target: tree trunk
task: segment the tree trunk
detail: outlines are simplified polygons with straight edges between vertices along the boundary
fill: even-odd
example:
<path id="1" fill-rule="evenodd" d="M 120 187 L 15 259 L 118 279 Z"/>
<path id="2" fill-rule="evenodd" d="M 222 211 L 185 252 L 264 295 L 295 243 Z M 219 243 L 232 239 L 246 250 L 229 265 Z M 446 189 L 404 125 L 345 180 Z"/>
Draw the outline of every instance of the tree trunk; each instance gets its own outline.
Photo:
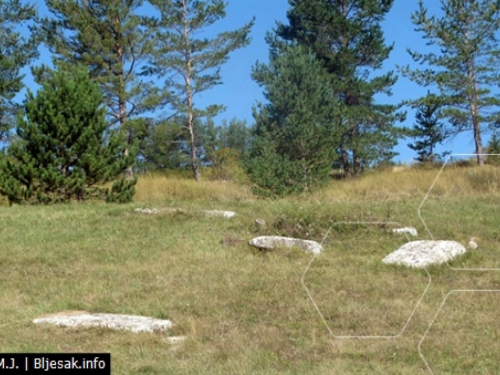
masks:
<path id="1" fill-rule="evenodd" d="M 481 137 L 481 132 L 479 120 L 478 97 L 478 86 L 476 74 L 475 60 L 473 55 L 471 58 L 466 60 L 466 66 L 468 78 L 468 88 L 467 92 L 468 96 L 469 106 L 473 127 L 474 140 L 476 149 L 477 164 L 482 167 L 484 166 L 484 159 L 482 142 Z M 467 45 L 467 39 L 466 42 Z"/>
<path id="2" fill-rule="evenodd" d="M 120 44 L 121 38 L 121 33 L 119 32 L 116 38 L 116 43 L 115 47 L 117 56 L 118 63 L 121 68 L 119 72 L 115 73 L 119 76 L 119 89 L 118 96 L 119 118 L 120 127 L 122 130 L 127 120 L 127 106 L 125 97 L 124 68 L 124 55 L 122 45 Z M 132 135 L 129 129 L 126 141 L 127 145 L 124 151 L 125 157 L 129 156 L 129 147 L 132 143 Z M 133 179 L 133 171 L 132 166 L 127 166 L 127 167 L 124 173 L 126 179 Z M 120 20 L 118 16 L 114 18 L 117 30 L 120 30 Z"/>
<path id="3" fill-rule="evenodd" d="M 480 132 L 479 124 L 477 118 L 473 120 L 474 132 L 474 139 L 476 148 L 477 160 L 478 165 L 482 167 L 484 166 L 484 156 L 483 152 L 484 152 L 481 139 Z"/>
<path id="4" fill-rule="evenodd" d="M 126 103 L 120 96 L 119 101 L 120 122 L 120 126 L 122 129 L 127 119 L 126 104 Z M 129 156 L 129 147 L 132 143 L 132 135 L 130 130 L 127 131 L 127 136 L 126 140 L 127 146 L 125 149 L 124 154 L 126 157 Z M 127 167 L 124 173 L 126 179 L 130 179 L 133 178 L 133 171 L 132 166 L 127 166 Z"/>
<path id="5" fill-rule="evenodd" d="M 191 152 L 191 165 L 193 173 L 193 177 L 194 177 L 196 181 L 199 181 L 201 176 L 197 162 L 197 154 L 196 156 L 197 151 L 195 135 L 194 131 L 193 116 L 191 109 L 188 114 L 188 126 L 190 134 Z"/>
<path id="6" fill-rule="evenodd" d="M 200 181 L 200 173 L 196 155 L 197 151 L 194 126 L 193 105 L 193 98 L 191 90 L 192 59 L 191 57 L 189 45 L 189 37 L 187 9 L 187 5 L 185 0 L 183 0 L 184 16 L 185 23 L 184 24 L 184 39 L 187 46 L 185 56 L 187 71 L 185 78 L 185 89 L 188 108 L 188 117 L 187 126 L 190 136 L 191 160 L 191 165 L 194 177 L 196 181 Z"/>

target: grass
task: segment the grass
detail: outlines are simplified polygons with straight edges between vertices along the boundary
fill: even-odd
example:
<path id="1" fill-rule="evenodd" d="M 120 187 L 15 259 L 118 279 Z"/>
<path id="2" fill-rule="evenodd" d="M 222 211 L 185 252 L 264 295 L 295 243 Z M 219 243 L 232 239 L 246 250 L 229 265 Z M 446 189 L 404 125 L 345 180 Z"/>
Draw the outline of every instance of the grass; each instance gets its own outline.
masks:
<path id="1" fill-rule="evenodd" d="M 430 279 L 425 271 L 383 265 L 380 260 L 407 240 L 389 233 L 390 224 L 341 224 L 346 221 L 395 222 L 418 228 L 420 240 L 430 238 L 416 211 L 437 175 L 438 170 L 409 170 L 395 174 L 384 170 L 353 181 L 332 181 L 328 187 L 310 194 L 272 201 L 253 198 L 250 187 L 229 182 L 204 181 L 197 183 L 183 178 L 158 175 L 140 176 L 135 204 L 113 205 L 95 203 L 34 207 L 2 207 L 0 214 L 0 352 L 111 352 L 114 374 L 430 374 L 418 351 L 419 344 L 447 294 L 453 290 L 500 290 L 500 271 L 454 271 L 445 265 L 428 269 L 432 282 L 416 310 L 416 306 Z M 475 236 L 480 248 L 451 263 L 454 268 L 500 268 L 498 241 L 500 237 L 498 170 L 492 167 L 483 168 L 445 168 L 420 211 L 434 239 L 453 239 L 465 244 Z M 457 292 L 449 295 L 420 347 L 434 374 L 495 374 L 500 361 L 498 308 L 500 293 Z M 176 325 L 168 334 L 136 334 L 99 329 L 71 329 L 33 325 L 32 320 L 38 316 L 66 310 L 132 314 L 171 319 Z M 324 253 L 314 259 L 300 250 L 280 250 L 264 253 L 246 246 L 246 241 L 259 234 L 280 234 L 322 241 L 326 234 Z M 238 217 L 228 220 L 198 216 L 196 209 L 221 209 L 237 211 Z M 185 212 L 144 215 L 134 212 L 135 207 L 160 207 L 164 206 L 185 208 Z M 189 339 L 180 346 L 172 347 L 164 340 L 167 335 L 186 335 Z M 397 336 L 389 339 L 343 339 L 335 336 L 364 336 L 368 335 Z M 301 283 L 302 276 L 324 319 L 318 314 Z M 265 218 L 268 227 L 263 231 L 254 227 L 254 218 Z M 222 241 L 229 238 L 245 241 Z"/>

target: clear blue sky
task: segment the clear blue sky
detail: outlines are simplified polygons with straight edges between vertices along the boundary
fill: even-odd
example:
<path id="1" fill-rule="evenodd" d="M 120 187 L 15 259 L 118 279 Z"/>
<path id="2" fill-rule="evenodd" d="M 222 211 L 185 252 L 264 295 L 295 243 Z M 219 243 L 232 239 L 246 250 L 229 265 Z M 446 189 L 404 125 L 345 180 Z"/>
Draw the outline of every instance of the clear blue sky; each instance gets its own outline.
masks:
<path id="1" fill-rule="evenodd" d="M 228 0 L 226 10 L 227 16 L 206 30 L 206 37 L 212 37 L 218 32 L 236 29 L 242 26 L 255 16 L 256 20 L 251 36 L 252 40 L 249 46 L 231 53 L 229 61 L 222 67 L 223 84 L 218 86 L 195 97 L 195 105 L 201 107 L 211 104 L 224 104 L 228 109 L 216 118 L 216 124 L 225 118 L 229 120 L 234 117 L 246 121 L 249 125 L 253 124 L 252 107 L 256 102 L 264 100 L 262 90 L 250 77 L 251 70 L 256 61 L 266 63 L 268 59 L 268 47 L 264 39 L 266 33 L 275 27 L 277 21 L 287 23 L 286 13 L 289 7 L 288 0 Z M 417 9 L 417 0 L 396 0 L 390 12 L 382 25 L 387 45 L 394 42 L 394 49 L 381 70 L 380 75 L 389 70 L 396 70 L 396 65 L 414 64 L 406 50 L 407 46 L 425 52 L 429 51 L 420 33 L 415 32 L 410 19 L 411 13 Z M 398 103 L 404 99 L 413 99 L 425 95 L 427 88 L 422 88 L 400 75 L 398 81 L 393 87 L 393 95 L 377 97 L 379 103 Z M 474 153 L 474 146 L 471 133 L 466 133 L 445 143 L 440 151 L 449 150 L 455 153 Z M 402 140 L 395 150 L 399 155 L 394 161 L 411 162 L 417 154 L 406 146 L 411 140 Z M 436 0 L 424 0 L 429 15 L 440 14 L 440 2 Z M 49 63 L 50 57 L 45 49 L 41 48 L 41 58 L 34 64 Z M 414 111 L 408 109 L 407 119 L 402 125 L 411 126 L 414 122 Z M 33 90 L 37 90 L 28 72 L 25 81 L 26 85 Z M 42 16 L 47 14 L 43 1 L 37 1 L 39 12 Z M 24 95 L 19 95 L 17 100 L 22 101 Z"/>

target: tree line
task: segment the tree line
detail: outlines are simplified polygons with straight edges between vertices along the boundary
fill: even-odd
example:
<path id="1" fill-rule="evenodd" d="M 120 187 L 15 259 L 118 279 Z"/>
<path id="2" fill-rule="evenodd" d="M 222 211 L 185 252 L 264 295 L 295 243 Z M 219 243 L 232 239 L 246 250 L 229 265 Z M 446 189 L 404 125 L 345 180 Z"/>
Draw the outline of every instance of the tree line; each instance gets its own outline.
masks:
<path id="1" fill-rule="evenodd" d="M 279 23 L 265 36 L 269 49 L 269 64 L 255 63 L 250 76 L 262 87 L 266 101 L 253 107 L 254 125 L 235 119 L 217 126 L 212 119 L 225 110 L 220 102 L 200 109 L 193 98 L 223 82 L 220 69 L 232 52 L 248 45 L 255 18 L 235 30 L 223 32 L 210 39 L 203 35 L 207 28 L 226 16 L 224 0 L 45 0 L 49 15 L 39 18 L 34 4 L 12 0 L 0 0 L 0 141 L 7 142 L 0 159 L 0 193 L 13 202 L 46 203 L 96 197 L 123 202 L 132 199 L 137 171 L 164 169 L 188 169 L 194 179 L 199 180 L 206 165 L 218 178 L 230 178 L 227 165 L 239 167 L 249 178 L 257 194 L 275 197 L 315 188 L 331 178 L 332 170 L 339 169 L 347 177 L 360 175 L 365 169 L 392 162 L 395 144 L 403 137 L 417 138 L 410 147 L 418 153 L 419 162 L 436 161 L 435 146 L 457 132 L 472 131 L 479 166 L 484 164 L 483 132 L 499 127 L 498 96 L 491 91 L 499 84 L 498 65 L 500 60 L 497 35 L 500 24 L 500 0 L 441 0 L 442 17 L 428 16 L 423 0 L 411 17 L 417 32 L 438 49 L 427 51 L 407 51 L 418 66 L 395 67 L 399 73 L 422 86 L 435 89 L 424 97 L 394 105 L 380 104 L 375 95 L 389 94 L 397 79 L 395 71 L 377 74 L 394 47 L 386 44 L 381 26 L 394 0 L 289 0 L 288 23 Z M 22 107 L 12 100 L 23 88 L 22 68 L 29 66 L 41 88 L 35 96 L 29 89 Z M 33 66 L 41 42 L 50 50 L 53 66 Z M 405 118 L 404 105 L 418 108 L 414 128 L 398 126 Z M 17 26 L 26 24 L 31 35 L 21 34 Z M 101 187 L 115 180 L 111 188 Z"/>

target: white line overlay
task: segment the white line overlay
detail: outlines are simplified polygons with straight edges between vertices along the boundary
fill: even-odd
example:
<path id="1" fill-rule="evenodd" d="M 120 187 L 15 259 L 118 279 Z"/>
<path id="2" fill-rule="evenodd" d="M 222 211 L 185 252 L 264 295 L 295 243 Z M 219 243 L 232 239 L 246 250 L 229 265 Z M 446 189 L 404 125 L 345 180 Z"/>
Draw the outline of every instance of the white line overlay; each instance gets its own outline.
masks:
<path id="1" fill-rule="evenodd" d="M 477 292 L 486 293 L 496 293 L 500 292 L 500 290 L 452 290 L 446 295 L 432 320 L 429 324 L 427 329 L 421 339 L 418 345 L 418 351 L 421 358 L 424 362 L 427 368 L 432 375 L 435 375 L 431 368 L 429 364 L 425 358 L 421 350 L 421 346 L 427 334 L 431 328 L 440 312 L 446 301 L 449 296 L 453 293 L 479 293 Z"/>
<path id="2" fill-rule="evenodd" d="M 332 331 L 311 294 L 304 281 L 306 274 L 315 258 L 319 254 L 314 254 L 308 264 L 301 278 L 301 282 L 309 298 L 322 320 L 331 336 L 337 339 L 395 339 L 402 335 L 426 293 L 430 286 L 432 281 L 431 277 L 427 269 L 424 269 L 428 277 L 428 283 L 423 293 L 417 302 L 414 308 L 401 330 L 397 335 L 350 335 L 352 336 L 335 335 Z M 374 222 L 352 221 L 335 222 L 328 230 L 322 240 L 320 245 L 323 245 L 323 243 L 327 237 L 333 226 L 345 224 L 350 225 L 381 225 L 381 224 L 398 226 L 402 228 L 403 226 L 396 222 Z M 406 239 L 410 240 L 405 232 Z"/>
<path id="3" fill-rule="evenodd" d="M 428 283 L 423 293 L 417 302 L 413 310 L 399 333 L 395 335 L 357 335 L 347 336 L 334 334 L 312 296 L 304 281 L 306 275 L 312 263 L 318 254 L 313 254 L 301 278 L 301 282 L 308 296 L 331 336 L 336 339 L 395 339 L 401 336 L 404 332 L 430 286 L 432 281 L 431 276 L 426 268 L 424 269 L 428 277 Z M 421 350 L 422 344 L 449 296 L 454 293 L 499 293 L 500 290 L 479 290 L 473 289 L 471 290 L 452 290 L 445 296 L 433 318 L 430 322 L 418 345 L 418 351 L 421 358 L 432 375 L 434 374 L 429 364 L 425 358 Z M 456 153 L 448 156 L 422 201 L 417 210 L 418 215 L 431 239 L 435 240 L 421 214 L 421 210 L 429 195 L 449 160 L 454 156 L 475 156 L 479 155 L 486 156 L 500 156 L 500 154 L 468 154 Z M 321 242 L 322 246 L 333 226 L 345 224 L 350 225 L 378 225 L 383 224 L 404 227 L 396 222 L 379 222 L 346 221 L 335 223 L 330 227 Z M 446 264 L 452 271 L 500 271 L 500 268 L 459 268 L 451 267 L 446 260 Z M 410 241 L 409 236 L 405 233 L 406 238 Z"/>
<path id="4" fill-rule="evenodd" d="M 421 346 L 427 334 L 431 328 L 448 297 L 453 293 L 480 293 L 478 292 L 487 293 L 487 292 L 494 293 L 498 293 L 500 290 L 452 290 L 444 298 L 439 308 L 420 341 L 418 345 L 418 351 L 427 368 L 432 375 L 434 374 L 423 354 L 421 350 Z M 418 215 L 431 239 L 434 240 L 434 238 L 421 215 L 421 209 L 434 186 L 449 160 L 454 156 L 476 156 L 480 155 L 485 156 L 500 156 L 500 154 L 475 154 L 477 153 L 467 154 L 458 153 L 449 155 L 446 159 L 429 189 L 423 199 L 417 211 Z M 446 261 L 446 265 L 453 271 L 500 271 L 500 268 L 456 268 L 449 265 L 448 261 Z"/>

